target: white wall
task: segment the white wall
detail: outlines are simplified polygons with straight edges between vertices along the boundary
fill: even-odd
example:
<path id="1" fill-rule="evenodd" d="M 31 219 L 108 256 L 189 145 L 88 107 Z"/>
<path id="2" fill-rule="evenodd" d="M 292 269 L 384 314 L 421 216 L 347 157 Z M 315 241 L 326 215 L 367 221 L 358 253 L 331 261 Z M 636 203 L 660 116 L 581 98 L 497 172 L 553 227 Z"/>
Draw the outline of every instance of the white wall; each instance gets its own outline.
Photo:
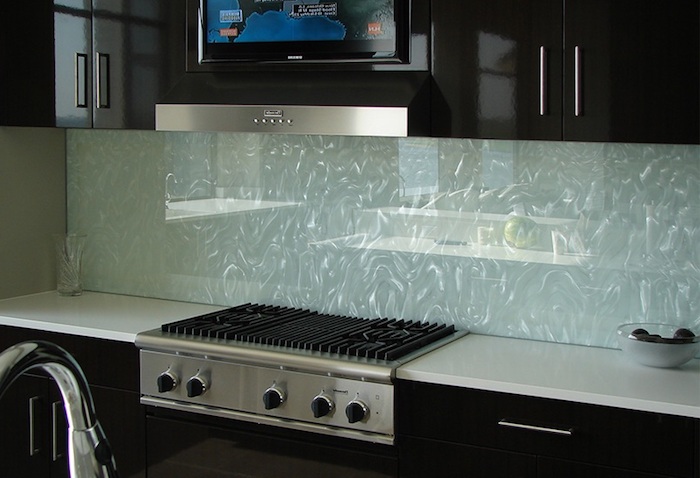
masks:
<path id="1" fill-rule="evenodd" d="M 53 255 L 51 234 L 66 231 L 66 177 L 65 130 L 52 128 L 16 128 L 0 127 L 0 299 L 55 289 L 55 267 Z"/>

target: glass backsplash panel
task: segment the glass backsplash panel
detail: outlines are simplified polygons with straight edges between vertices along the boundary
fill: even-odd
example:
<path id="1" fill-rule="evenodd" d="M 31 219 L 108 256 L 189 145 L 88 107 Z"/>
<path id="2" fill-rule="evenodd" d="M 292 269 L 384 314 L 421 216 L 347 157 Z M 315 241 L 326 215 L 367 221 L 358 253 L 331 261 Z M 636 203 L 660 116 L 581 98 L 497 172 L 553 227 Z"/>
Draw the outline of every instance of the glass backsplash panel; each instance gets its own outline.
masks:
<path id="1" fill-rule="evenodd" d="M 480 333 L 570 343 L 615 347 L 614 331 L 621 322 L 656 321 L 700 329 L 700 146 L 408 138 L 404 139 L 214 133 L 171 133 L 146 131 L 67 130 L 69 231 L 88 233 L 84 263 L 85 287 L 90 290 L 226 305 L 256 302 L 302 307 L 329 313 L 439 321 Z"/>

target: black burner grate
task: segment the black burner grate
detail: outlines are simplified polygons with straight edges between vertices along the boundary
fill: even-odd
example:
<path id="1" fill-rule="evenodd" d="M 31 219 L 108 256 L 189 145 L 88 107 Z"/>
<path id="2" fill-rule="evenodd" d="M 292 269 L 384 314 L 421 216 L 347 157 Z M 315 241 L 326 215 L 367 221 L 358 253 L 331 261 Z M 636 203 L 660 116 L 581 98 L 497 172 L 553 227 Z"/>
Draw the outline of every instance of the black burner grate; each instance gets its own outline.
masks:
<path id="1" fill-rule="evenodd" d="M 252 304 L 247 304 L 224 310 L 163 325 L 161 331 L 188 336 L 206 337 L 308 350 L 335 353 L 343 355 L 389 360 L 394 360 L 440 339 L 452 335 L 455 331 L 454 326 L 389 319 L 366 319 L 334 315 L 327 315 L 300 309 Z"/>

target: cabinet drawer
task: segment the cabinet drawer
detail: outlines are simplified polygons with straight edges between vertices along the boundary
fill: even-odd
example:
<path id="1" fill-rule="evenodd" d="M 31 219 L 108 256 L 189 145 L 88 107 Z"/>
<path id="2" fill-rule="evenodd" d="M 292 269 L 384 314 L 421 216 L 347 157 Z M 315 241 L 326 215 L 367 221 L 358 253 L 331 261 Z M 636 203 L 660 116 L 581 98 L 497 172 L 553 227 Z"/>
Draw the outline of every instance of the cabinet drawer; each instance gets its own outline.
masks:
<path id="1" fill-rule="evenodd" d="M 438 385 L 400 381 L 397 392 L 398 406 L 397 416 L 399 434 L 562 459 L 680 477 L 693 477 L 696 442 L 696 420 L 688 418 L 540 398 Z"/>
<path id="2" fill-rule="evenodd" d="M 664 478 L 669 475 L 627 470 L 616 468 L 599 466 L 569 461 L 559 460 L 555 459 L 543 458 L 538 461 L 538 478 L 562 477 L 571 478 L 589 478 L 593 477 L 598 478 Z"/>
<path id="3" fill-rule="evenodd" d="M 523 454 L 450 443 L 440 441 L 409 437 L 402 437 L 399 444 L 400 450 L 400 478 L 422 478 L 429 477 L 452 478 L 506 477 L 511 478 L 537 478 L 537 458 L 532 455 Z"/>

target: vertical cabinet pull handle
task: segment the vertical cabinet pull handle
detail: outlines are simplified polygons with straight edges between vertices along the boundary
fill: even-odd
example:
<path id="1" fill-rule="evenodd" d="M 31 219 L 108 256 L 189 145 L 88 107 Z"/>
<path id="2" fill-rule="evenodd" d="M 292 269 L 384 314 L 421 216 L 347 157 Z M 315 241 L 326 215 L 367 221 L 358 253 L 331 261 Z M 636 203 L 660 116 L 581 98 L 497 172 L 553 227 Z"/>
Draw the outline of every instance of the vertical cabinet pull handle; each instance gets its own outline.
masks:
<path id="1" fill-rule="evenodd" d="M 88 58 L 87 54 L 75 52 L 75 70 L 74 74 L 75 94 L 75 108 L 88 108 Z"/>
<path id="2" fill-rule="evenodd" d="M 528 424 L 510 420 L 505 418 L 498 422 L 499 426 L 529 430 L 539 432 L 554 434 L 564 436 L 573 436 L 573 428 L 563 428 L 547 427 L 535 425 Z"/>
<path id="3" fill-rule="evenodd" d="M 63 402 L 61 401 L 52 402 L 52 407 L 51 411 L 52 415 L 52 460 L 55 462 L 63 457 L 66 443 L 64 438 L 66 429 L 65 420 L 63 419 L 64 415 Z"/>
<path id="4" fill-rule="evenodd" d="M 97 78 L 96 85 L 96 90 L 97 108 L 103 108 L 107 109 L 110 108 L 110 98 L 111 94 L 110 89 L 110 55 L 98 52 L 96 54 L 96 74 Z"/>
<path id="5" fill-rule="evenodd" d="M 577 45 L 574 49 L 574 114 L 577 118 L 583 115 L 583 94 L 582 61 L 582 49 Z"/>
<path id="6" fill-rule="evenodd" d="M 41 452 L 41 449 L 39 445 L 40 438 L 40 431 L 36 428 L 40 426 L 39 421 L 41 402 L 40 396 L 30 397 L 28 402 L 29 414 L 29 456 L 35 456 Z"/>
<path id="7" fill-rule="evenodd" d="M 540 46 L 539 51 L 539 79 L 540 77 L 539 86 L 539 112 L 540 116 L 544 116 L 548 114 L 547 87 L 548 66 L 547 57 L 547 51 L 544 46 Z"/>

